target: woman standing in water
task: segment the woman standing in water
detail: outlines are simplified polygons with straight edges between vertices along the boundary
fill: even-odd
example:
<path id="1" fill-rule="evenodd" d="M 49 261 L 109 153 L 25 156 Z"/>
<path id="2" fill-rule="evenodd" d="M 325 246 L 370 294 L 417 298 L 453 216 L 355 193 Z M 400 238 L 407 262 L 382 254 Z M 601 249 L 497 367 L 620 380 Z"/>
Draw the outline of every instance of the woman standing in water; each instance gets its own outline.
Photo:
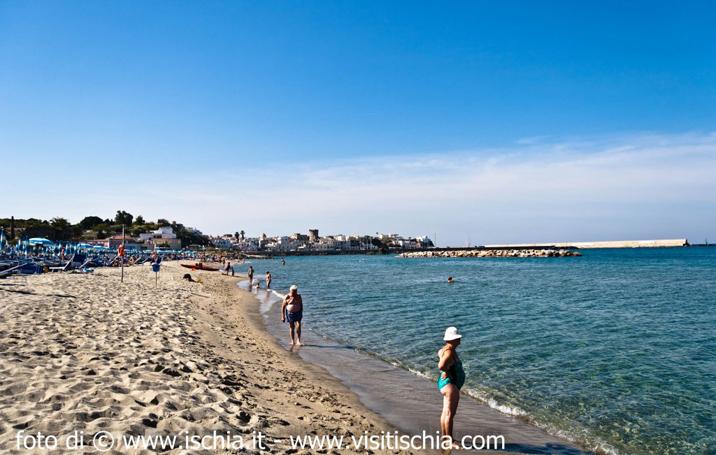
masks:
<path id="1" fill-rule="evenodd" d="M 439 362 L 438 367 L 440 371 L 437 386 L 443 397 L 443 408 L 440 420 L 441 435 L 453 438 L 453 425 L 454 417 L 457 411 L 460 395 L 460 390 L 464 383 L 465 379 L 465 375 L 461 361 L 457 353 L 457 348 L 460 344 L 462 335 L 458 331 L 456 327 L 448 327 L 445 332 L 444 337 L 445 345 L 438 352 Z M 460 448 L 453 442 L 453 448 L 458 449 Z"/>

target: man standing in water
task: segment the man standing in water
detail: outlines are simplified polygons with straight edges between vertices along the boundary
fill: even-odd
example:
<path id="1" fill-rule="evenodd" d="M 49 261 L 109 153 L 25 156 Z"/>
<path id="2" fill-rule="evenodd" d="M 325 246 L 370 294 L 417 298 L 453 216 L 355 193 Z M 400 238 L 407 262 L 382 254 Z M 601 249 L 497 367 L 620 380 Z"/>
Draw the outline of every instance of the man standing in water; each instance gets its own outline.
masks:
<path id="1" fill-rule="evenodd" d="M 270 271 L 267 271 L 265 275 L 266 283 L 266 288 L 270 290 L 272 278 Z"/>
<path id="2" fill-rule="evenodd" d="M 252 266 L 250 264 L 247 271 L 249 281 L 249 285 L 250 289 L 254 284 L 253 279 L 254 274 L 254 270 Z"/>
<path id="3" fill-rule="evenodd" d="M 439 361 L 438 367 L 440 375 L 438 379 L 437 387 L 443 398 L 443 408 L 440 420 L 441 435 L 453 438 L 453 423 L 460 397 L 460 390 L 464 383 L 465 379 L 465 375 L 461 361 L 456 351 L 460 343 L 462 335 L 458 331 L 457 327 L 448 327 L 445 332 L 444 337 L 445 345 L 438 351 Z M 453 442 L 453 449 L 461 448 Z"/>
<path id="4" fill-rule="evenodd" d="M 288 321 L 290 328 L 289 327 L 290 337 L 290 345 L 302 346 L 301 337 L 301 324 L 303 308 L 302 298 L 300 294 L 298 294 L 298 288 L 296 285 L 292 285 L 287 296 L 284 298 L 281 309 L 282 318 L 282 322 Z"/>

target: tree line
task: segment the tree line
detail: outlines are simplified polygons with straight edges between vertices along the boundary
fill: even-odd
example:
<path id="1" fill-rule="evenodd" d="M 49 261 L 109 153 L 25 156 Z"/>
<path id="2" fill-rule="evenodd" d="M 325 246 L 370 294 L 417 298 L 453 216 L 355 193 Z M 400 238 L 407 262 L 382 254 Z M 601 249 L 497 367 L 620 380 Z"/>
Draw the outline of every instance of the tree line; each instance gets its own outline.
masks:
<path id="1" fill-rule="evenodd" d="M 182 247 L 193 245 L 209 245 L 208 237 L 187 229 L 183 224 L 161 218 L 153 222 L 147 221 L 140 215 L 135 217 L 130 213 L 119 209 L 113 219 L 96 216 L 87 216 L 77 223 L 72 225 L 66 218 L 58 217 L 47 220 L 32 218 L 25 219 L 5 218 L 0 218 L 0 227 L 4 230 L 6 238 L 10 243 L 35 237 L 42 237 L 54 241 L 73 241 L 77 242 L 90 240 L 105 239 L 114 235 L 121 234 L 123 226 L 127 237 L 137 237 L 141 233 L 150 231 L 169 226 L 181 241 Z"/>

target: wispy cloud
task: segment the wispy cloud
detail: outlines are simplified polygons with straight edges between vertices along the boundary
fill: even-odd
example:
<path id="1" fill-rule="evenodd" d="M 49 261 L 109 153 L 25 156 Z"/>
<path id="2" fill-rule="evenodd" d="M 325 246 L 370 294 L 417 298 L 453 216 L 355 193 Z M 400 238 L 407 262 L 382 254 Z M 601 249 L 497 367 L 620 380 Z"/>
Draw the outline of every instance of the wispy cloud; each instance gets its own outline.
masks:
<path id="1" fill-rule="evenodd" d="M 509 148 L 450 152 L 441 154 L 385 157 L 324 163 L 275 164 L 265 168 L 220 169 L 210 173 L 151 177 L 141 177 L 129 186 L 113 180 L 100 185 L 90 183 L 91 191 L 59 192 L 47 187 L 43 196 L 20 193 L 8 201 L 10 211 L 45 216 L 64 215 L 76 218 L 93 212 L 105 215 L 120 207 L 150 217 L 167 217 L 195 225 L 209 232 L 290 233 L 317 226 L 324 232 L 400 232 L 408 234 L 437 234 L 440 244 L 462 245 L 469 239 L 475 243 L 669 237 L 691 236 L 700 241 L 711 233 L 716 239 L 716 133 L 696 133 L 677 135 L 639 135 L 588 140 L 552 141 L 547 138 L 532 138 Z"/>

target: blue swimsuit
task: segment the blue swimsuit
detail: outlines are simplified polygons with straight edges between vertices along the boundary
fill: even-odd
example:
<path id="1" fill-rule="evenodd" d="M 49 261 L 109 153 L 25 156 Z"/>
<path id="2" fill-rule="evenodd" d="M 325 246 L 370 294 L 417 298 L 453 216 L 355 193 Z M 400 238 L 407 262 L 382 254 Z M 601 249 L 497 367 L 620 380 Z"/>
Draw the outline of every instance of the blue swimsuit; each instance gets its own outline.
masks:
<path id="1" fill-rule="evenodd" d="M 443 371 L 439 370 L 440 376 L 439 374 L 437 385 L 439 391 L 444 387 L 449 384 L 454 384 L 459 390 L 464 385 L 465 379 L 465 374 L 461 360 L 458 357 L 457 359 L 450 368 L 447 372 L 446 377 L 443 377 Z"/>

